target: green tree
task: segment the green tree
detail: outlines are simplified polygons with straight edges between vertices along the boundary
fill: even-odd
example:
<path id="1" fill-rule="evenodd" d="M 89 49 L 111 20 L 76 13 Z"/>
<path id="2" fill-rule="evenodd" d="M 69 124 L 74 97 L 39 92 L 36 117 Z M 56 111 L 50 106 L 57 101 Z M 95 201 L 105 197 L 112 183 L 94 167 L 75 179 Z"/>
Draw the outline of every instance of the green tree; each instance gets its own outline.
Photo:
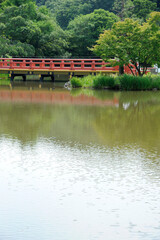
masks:
<path id="1" fill-rule="evenodd" d="M 114 3 L 113 8 L 113 12 L 115 12 L 115 14 L 119 16 L 121 20 L 123 20 L 128 17 L 131 17 L 133 8 L 134 8 L 134 5 L 132 0 L 115 0 Z"/>
<path id="2" fill-rule="evenodd" d="M 92 51 L 90 50 L 89 50 L 96 41 L 98 38 L 100 33 L 101 33 L 106 29 L 108 29 L 112 27 L 113 23 L 114 23 L 120 19 L 114 14 L 109 12 L 102 9 L 98 9 L 100 10 L 95 10 L 93 13 L 85 15 L 81 15 L 77 17 L 69 23 L 68 30 L 69 39 L 70 43 L 70 49 L 72 53 L 73 56 L 89 56 L 93 55 Z"/>
<path id="3" fill-rule="evenodd" d="M 133 10 L 133 14 L 132 12 L 133 16 L 134 16 L 140 19 L 146 20 L 146 19 L 151 12 L 156 10 L 157 6 L 157 4 L 156 3 L 149 0 L 133 0 L 134 7 Z"/>
<path id="4" fill-rule="evenodd" d="M 2 0 L 2 5 L 1 3 L 2 7 L 13 6 L 11 5 L 19 6 L 23 4 L 29 3 L 30 2 L 34 2 L 31 0 Z"/>
<path id="5" fill-rule="evenodd" d="M 152 30 L 156 31 L 160 30 L 160 13 L 156 12 L 152 12 L 150 15 L 150 17 L 147 21 L 150 25 L 152 29 Z"/>
<path id="6" fill-rule="evenodd" d="M 45 5 L 46 0 L 36 0 L 36 3 L 38 6 Z"/>
<path id="7" fill-rule="evenodd" d="M 20 41 L 13 41 L 6 38 L 0 36 L 0 57 L 8 57 L 12 56 L 17 57 L 27 57 L 34 56 L 35 54 L 35 50 L 33 46 L 29 44 L 18 42 Z"/>
<path id="8" fill-rule="evenodd" d="M 113 7 L 113 11 L 123 20 L 126 18 L 131 17 L 135 19 L 141 19 L 144 21 L 146 20 L 148 16 L 152 11 L 156 10 L 157 6 L 157 4 L 155 1 L 147 0 L 115 0 L 114 3 Z"/>
<path id="9" fill-rule="evenodd" d="M 111 30 L 107 30 L 102 34 L 100 36 L 99 40 L 97 41 L 97 45 L 93 46 L 93 51 L 98 55 L 102 57 L 106 61 L 110 61 L 110 58 L 114 58 L 113 63 L 121 66 L 126 65 L 132 70 L 131 64 L 133 64 L 136 69 L 138 74 L 141 76 L 146 73 L 148 67 L 155 63 L 160 64 L 160 30 L 157 24 L 160 20 L 160 13 L 156 12 L 150 16 L 147 22 L 142 25 L 141 26 L 138 22 L 131 19 L 126 19 L 122 22 L 118 22 L 114 24 Z"/>
<path id="10" fill-rule="evenodd" d="M 68 37 L 66 33 L 56 24 L 51 23 L 50 21 L 46 22 L 42 21 L 43 22 L 39 22 L 39 26 L 41 30 L 42 33 L 38 43 L 38 47 L 36 49 L 36 54 L 37 56 L 50 57 L 69 57 L 70 55 L 68 52 Z"/>
<path id="11" fill-rule="evenodd" d="M 35 54 L 29 57 L 38 56 L 48 56 L 46 57 L 60 56 L 62 54 L 67 52 L 68 45 L 67 36 L 64 31 L 60 28 L 56 22 L 55 18 L 51 16 L 48 10 L 45 6 L 38 8 L 34 2 L 28 1 L 28 3 L 19 6 L 13 5 L 6 7 L 0 12 L 0 37 L 4 37 L 9 40 L 8 46 L 11 45 L 15 48 L 15 46 L 21 46 L 23 47 L 25 43 L 27 46 L 31 46 L 31 49 L 34 49 L 34 51 L 30 51 L 30 49 L 25 48 L 29 50 L 28 54 Z M 13 55 L 11 56 L 23 56 L 19 51 L 12 51 Z M 6 54 L 11 54 L 8 47 L 5 48 Z M 52 45 L 52 51 L 50 50 Z M 26 56 L 26 53 L 23 54 Z"/>
<path id="12" fill-rule="evenodd" d="M 56 19 L 59 25 L 64 29 L 68 26 L 68 23 L 78 15 L 82 14 L 86 14 L 90 12 L 90 8 L 91 8 L 90 2 L 83 4 L 81 0 L 57 0 L 55 1 L 48 1 L 47 0 L 46 5 L 56 17 Z"/>
<path id="13" fill-rule="evenodd" d="M 57 21 L 64 30 L 68 25 L 68 23 L 76 17 L 81 14 L 86 15 L 84 14 L 88 14 L 92 12 L 96 9 L 100 9 L 101 8 L 105 10 L 110 10 L 112 6 L 113 2 L 112 0 L 87 0 L 89 1 L 83 0 L 47 0 L 46 2 L 45 0 L 45 5 L 50 9 L 53 14 L 55 14 Z"/>

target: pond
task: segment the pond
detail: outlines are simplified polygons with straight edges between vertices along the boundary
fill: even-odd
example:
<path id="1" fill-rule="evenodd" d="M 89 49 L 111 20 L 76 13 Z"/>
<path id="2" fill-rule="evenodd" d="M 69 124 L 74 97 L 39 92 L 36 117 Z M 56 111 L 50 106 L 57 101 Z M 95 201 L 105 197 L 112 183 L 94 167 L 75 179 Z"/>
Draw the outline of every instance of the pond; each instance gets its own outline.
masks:
<path id="1" fill-rule="evenodd" d="M 126 240 L 160 240 L 160 92 L 121 92 L 82 90 L 73 90 L 69 91 L 63 88 L 47 89 L 16 88 L 11 89 L 0 89 L 0 224 L 0 240 L 7 240 L 117 240 L 121 239 Z"/>

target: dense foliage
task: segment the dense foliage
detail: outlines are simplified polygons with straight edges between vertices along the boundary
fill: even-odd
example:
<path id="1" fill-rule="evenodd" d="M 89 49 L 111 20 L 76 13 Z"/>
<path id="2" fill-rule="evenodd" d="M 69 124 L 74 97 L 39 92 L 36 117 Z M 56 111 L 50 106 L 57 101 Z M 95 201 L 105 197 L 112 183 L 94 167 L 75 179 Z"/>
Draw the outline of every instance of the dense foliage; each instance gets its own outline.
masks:
<path id="1" fill-rule="evenodd" d="M 114 3 L 113 7 L 113 11 L 123 20 L 128 17 L 130 17 L 136 19 L 146 20 L 147 17 L 150 12 L 157 10 L 157 4 L 155 1 L 147 0 L 115 0 Z"/>
<path id="2" fill-rule="evenodd" d="M 60 27 L 56 22 L 55 18 L 50 15 L 46 7 L 37 8 L 36 4 L 29 0 L 27 2 L 20 5 L 19 0 L 15 1 L 16 4 L 6 0 L 3 4 L 2 10 L 0 13 L 0 41 L 1 45 L 0 50 L 0 55 L 5 56 L 9 55 L 14 56 L 56 56 L 63 55 L 67 54 L 66 50 L 68 46 L 66 34 Z M 21 2 L 26 2 L 26 1 L 21 0 Z"/>
<path id="3" fill-rule="evenodd" d="M 128 18 L 123 21 L 118 22 L 114 24 L 111 30 L 107 30 L 102 34 L 101 34 L 99 39 L 93 50 L 96 54 L 100 56 L 106 61 L 111 61 L 110 58 L 114 57 L 113 63 L 120 66 L 127 65 L 132 72 L 132 66 L 134 66 L 137 71 L 137 73 L 141 76 L 146 73 L 147 67 L 153 64 L 160 64 L 160 12 L 153 12 L 148 20 L 142 24 L 137 23 L 139 22 Z"/>
<path id="4" fill-rule="evenodd" d="M 84 14 L 88 14 L 92 12 L 96 9 L 100 9 L 101 8 L 105 10 L 110 10 L 112 6 L 113 2 L 112 0 L 87 0 L 89 1 L 83 0 L 47 0 L 45 4 L 51 11 L 51 12 L 55 14 L 57 20 L 61 27 L 66 28 L 70 20 L 72 20 L 77 16 L 81 14 L 86 15 Z"/>
<path id="5" fill-rule="evenodd" d="M 0 56 L 9 57 L 7 56 L 20 57 L 87 57 L 91 57 L 95 56 L 91 49 L 98 39 L 100 34 L 105 30 L 111 29 L 114 23 L 129 17 L 131 19 L 137 20 L 141 26 L 141 24 L 147 21 L 149 14 L 153 11 L 159 11 L 159 0 L 87 0 L 89 1 L 83 0 L 0 0 Z"/>
<path id="6" fill-rule="evenodd" d="M 89 50 L 89 47 L 91 47 L 95 44 L 97 39 L 98 39 L 100 33 L 101 33 L 106 29 L 108 29 L 112 27 L 113 23 L 117 22 L 119 19 L 116 15 L 108 11 L 102 10 L 104 9 L 98 9 L 100 10 L 96 10 L 92 13 L 85 15 L 81 15 L 77 17 L 69 23 L 67 30 L 68 30 L 69 39 L 70 45 L 70 49 L 72 53 L 73 56 L 91 56 L 92 54 L 91 50 Z"/>

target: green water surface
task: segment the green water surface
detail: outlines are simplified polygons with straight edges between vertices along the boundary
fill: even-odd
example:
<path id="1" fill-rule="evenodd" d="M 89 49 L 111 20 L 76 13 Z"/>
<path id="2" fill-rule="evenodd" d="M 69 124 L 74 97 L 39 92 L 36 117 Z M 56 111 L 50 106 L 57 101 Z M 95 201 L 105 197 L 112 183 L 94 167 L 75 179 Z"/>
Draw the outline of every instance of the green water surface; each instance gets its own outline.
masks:
<path id="1" fill-rule="evenodd" d="M 127 240 L 134 240 L 147 239 L 158 240 L 160 235 L 160 92 L 118 92 L 85 90 L 47 89 L 8 89 L 0 89 L 0 192 L 1 196 L 0 203 L 0 240 L 27 240 L 31 239 L 36 240 L 116 240 L 120 239 Z M 14 91 L 19 91 L 18 98 L 14 97 Z M 28 91 L 28 97 L 24 97 L 24 92 Z M 36 101 L 32 93 L 37 93 Z M 54 100 L 54 93 L 58 100 Z M 48 93 L 48 101 L 45 100 Z"/>

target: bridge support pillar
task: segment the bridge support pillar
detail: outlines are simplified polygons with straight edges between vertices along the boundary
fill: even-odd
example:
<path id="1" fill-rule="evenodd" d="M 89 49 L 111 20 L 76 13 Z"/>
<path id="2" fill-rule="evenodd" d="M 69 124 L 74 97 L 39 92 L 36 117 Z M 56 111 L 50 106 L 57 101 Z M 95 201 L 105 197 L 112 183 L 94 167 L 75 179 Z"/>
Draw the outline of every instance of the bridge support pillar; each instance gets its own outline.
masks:
<path id="1" fill-rule="evenodd" d="M 42 74 L 40 77 L 40 82 L 43 82 L 44 76 Z"/>
<path id="2" fill-rule="evenodd" d="M 22 77 L 24 82 L 25 80 L 26 82 L 26 75 L 23 75 Z"/>
<path id="3" fill-rule="evenodd" d="M 55 79 L 54 72 L 51 76 L 51 81 L 54 82 L 55 82 Z"/>
<path id="4" fill-rule="evenodd" d="M 14 80 L 14 76 L 15 78 L 14 74 L 11 74 L 10 81 L 13 82 Z"/>
<path id="5" fill-rule="evenodd" d="M 75 73 L 74 72 L 70 72 L 69 75 L 69 79 L 70 79 L 75 76 Z"/>
<path id="6" fill-rule="evenodd" d="M 43 82 L 45 77 L 50 77 L 52 82 L 56 81 L 55 80 L 55 77 L 54 72 L 52 75 L 48 74 L 41 74 L 40 76 L 40 80 L 38 81 Z"/>

